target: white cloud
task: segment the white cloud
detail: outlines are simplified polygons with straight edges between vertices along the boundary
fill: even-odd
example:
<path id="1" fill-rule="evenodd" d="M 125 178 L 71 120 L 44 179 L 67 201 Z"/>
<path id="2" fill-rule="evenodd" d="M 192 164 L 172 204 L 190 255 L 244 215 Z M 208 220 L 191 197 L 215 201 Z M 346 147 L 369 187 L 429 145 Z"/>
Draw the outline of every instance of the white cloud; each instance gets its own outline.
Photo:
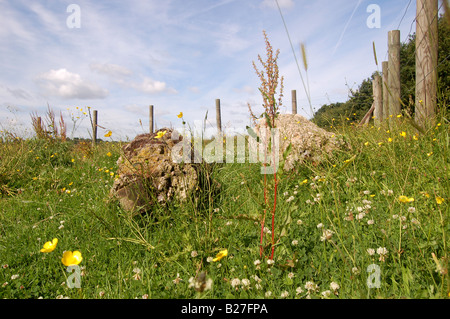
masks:
<path id="1" fill-rule="evenodd" d="M 123 77 L 128 76 L 132 74 L 131 70 L 116 64 L 100 63 L 91 63 L 89 66 L 91 70 L 100 74 L 107 75 L 113 77 Z"/>
<path id="2" fill-rule="evenodd" d="M 108 95 L 108 91 L 95 84 L 85 80 L 83 80 L 79 74 L 69 72 L 65 69 L 60 69 L 56 70 L 51 70 L 38 76 L 36 80 L 37 84 L 44 90 L 46 94 L 59 97 L 66 99 L 103 99 Z"/>
<path id="3" fill-rule="evenodd" d="M 148 77 L 144 77 L 143 81 L 140 83 L 130 83 L 129 86 L 135 89 L 144 93 L 151 94 L 166 92 L 169 93 L 176 93 L 176 90 L 172 88 L 167 87 L 165 82 L 154 80 Z"/>

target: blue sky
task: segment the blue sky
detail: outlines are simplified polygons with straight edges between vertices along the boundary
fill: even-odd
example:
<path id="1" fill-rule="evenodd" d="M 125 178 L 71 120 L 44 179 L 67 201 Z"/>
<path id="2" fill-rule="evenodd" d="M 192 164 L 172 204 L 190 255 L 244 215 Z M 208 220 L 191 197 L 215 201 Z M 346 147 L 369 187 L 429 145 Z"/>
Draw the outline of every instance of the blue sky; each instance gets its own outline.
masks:
<path id="1" fill-rule="evenodd" d="M 226 133 L 241 132 L 250 121 L 247 103 L 251 105 L 255 113 L 261 113 L 261 99 L 258 89 L 260 83 L 252 65 L 258 55 L 265 56 L 265 45 L 262 31 L 265 30 L 274 49 L 280 49 L 279 61 L 280 75 L 284 76 L 284 95 L 282 113 L 289 113 L 291 109 L 291 90 L 297 90 L 298 113 L 308 118 L 312 115 L 305 91 L 288 37 L 275 0 L 222 0 L 70 1 L 0 0 L 0 128 L 26 136 L 32 136 L 30 115 L 33 111 L 44 117 L 48 103 L 57 113 L 62 112 L 67 124 L 70 138 L 73 124 L 69 114 L 82 115 L 75 107 L 98 109 L 99 125 L 113 132 L 111 138 L 125 140 L 148 131 L 148 105 L 154 105 L 157 129 L 165 126 L 179 128 L 182 121 L 176 115 L 183 111 L 185 120 L 193 126 L 198 126 L 208 111 L 207 130 L 215 130 L 215 99 L 221 99 L 222 124 Z M 406 41 L 409 34 L 415 32 L 415 1 L 405 0 L 388 1 L 384 0 L 278 0 L 300 67 L 304 81 L 308 83 L 312 106 L 316 110 L 326 103 L 346 101 L 348 97 L 349 88 L 355 88 L 375 71 L 381 69 L 381 61 L 387 60 L 387 34 L 389 30 L 400 29 L 402 42 Z M 368 28 L 367 21 L 371 13 L 366 10 L 370 4 L 378 5 L 381 13 L 380 28 Z M 68 28 L 67 20 L 73 12 L 66 12 L 69 4 L 77 4 L 80 9 L 80 28 Z M 74 136 L 88 137 L 89 119 L 78 120 Z M 308 62 L 308 74 L 302 67 L 300 43 L 305 43 Z M 372 45 L 374 41 L 380 66 L 375 65 Z M 103 137 L 105 129 L 99 129 L 98 137 Z"/>

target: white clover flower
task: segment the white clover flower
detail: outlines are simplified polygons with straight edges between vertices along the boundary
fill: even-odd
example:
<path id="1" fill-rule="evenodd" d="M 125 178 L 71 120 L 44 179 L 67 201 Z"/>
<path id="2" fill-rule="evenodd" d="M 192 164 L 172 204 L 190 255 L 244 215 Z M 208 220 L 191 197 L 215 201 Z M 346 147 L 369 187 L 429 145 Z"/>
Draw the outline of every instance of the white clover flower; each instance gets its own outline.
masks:
<path id="1" fill-rule="evenodd" d="M 11 280 L 14 280 L 20 277 L 18 274 L 13 275 L 11 276 Z"/>
<path id="2" fill-rule="evenodd" d="M 324 297 L 327 298 L 331 295 L 331 291 L 329 290 L 325 290 L 327 291 L 324 291 L 320 294 Z"/>
<path id="3" fill-rule="evenodd" d="M 291 244 L 294 246 L 298 245 L 298 240 L 293 240 Z"/>
<path id="4" fill-rule="evenodd" d="M 194 250 L 194 251 L 191 252 L 191 257 L 193 257 L 194 258 L 198 256 L 198 252 Z"/>
<path id="5" fill-rule="evenodd" d="M 367 190 L 363 191 L 363 194 L 368 195 L 370 194 L 370 190 Z"/>
<path id="6" fill-rule="evenodd" d="M 374 220 L 368 220 L 367 223 L 369 225 L 373 225 L 374 224 Z"/>
<path id="7" fill-rule="evenodd" d="M 415 207 L 409 207 L 408 210 L 409 213 L 414 213 L 416 211 Z"/>
<path id="8" fill-rule="evenodd" d="M 358 207 L 355 209 L 359 212 L 362 212 L 363 211 L 363 207 Z"/>
<path id="9" fill-rule="evenodd" d="M 254 265 L 257 266 L 261 264 L 261 261 L 258 259 L 254 261 Z"/>
<path id="10" fill-rule="evenodd" d="M 290 196 L 286 201 L 286 202 L 290 202 L 296 198 L 294 196 Z"/>
<path id="11" fill-rule="evenodd" d="M 241 283 L 240 279 L 236 278 L 234 278 L 233 280 L 232 278 L 231 285 L 233 288 L 241 284 Z"/>
<path id="12" fill-rule="evenodd" d="M 267 291 L 265 294 L 266 299 L 267 298 L 271 296 L 272 294 L 272 292 L 271 291 Z"/>
<path id="13" fill-rule="evenodd" d="M 335 283 L 336 282 L 331 282 L 330 285 L 331 290 L 335 291 L 339 289 L 340 289 L 340 288 L 339 284 Z"/>
<path id="14" fill-rule="evenodd" d="M 210 256 L 211 257 L 207 257 L 206 261 L 209 263 L 213 261 L 214 258 Z"/>
<path id="15" fill-rule="evenodd" d="M 393 220 L 394 219 L 397 219 L 399 217 L 397 216 L 399 215 L 396 214 L 392 215 Z"/>
<path id="16" fill-rule="evenodd" d="M 291 272 L 288 274 L 288 278 L 292 279 L 293 277 L 294 279 L 295 274 Z"/>
<path id="17" fill-rule="evenodd" d="M 287 291 L 283 291 L 280 296 L 282 298 L 287 298 L 289 294 Z"/>
<path id="18" fill-rule="evenodd" d="M 368 248 L 367 251 L 367 253 L 371 256 L 375 254 L 375 250 L 371 248 Z"/>
<path id="19" fill-rule="evenodd" d="M 262 287 L 258 282 L 256 285 L 255 283 L 255 287 L 257 290 L 261 290 L 262 288 Z"/>
<path id="20" fill-rule="evenodd" d="M 354 217 L 358 220 L 360 220 L 364 218 L 365 217 L 365 213 L 363 212 L 362 212 L 358 214 Z"/>
<path id="21" fill-rule="evenodd" d="M 268 265 L 273 265 L 275 263 L 273 259 L 268 259 L 267 262 Z"/>
<path id="22" fill-rule="evenodd" d="M 320 222 L 317 226 L 318 229 L 322 228 L 323 226 L 322 222 L 321 224 Z"/>
<path id="23" fill-rule="evenodd" d="M 250 285 L 250 280 L 245 278 L 241 280 L 241 282 L 242 286 L 243 286 L 245 287 Z"/>
<path id="24" fill-rule="evenodd" d="M 141 269 L 136 267 L 136 268 L 133 269 L 133 272 L 137 274 L 140 274 L 141 273 Z"/>
<path id="25" fill-rule="evenodd" d="M 378 248 L 377 249 L 377 254 L 379 254 L 380 255 L 379 260 L 379 261 L 383 261 L 384 262 L 386 257 L 388 253 L 388 250 L 384 247 L 380 247 Z"/>
<path id="26" fill-rule="evenodd" d="M 315 292 L 319 289 L 318 285 L 311 281 L 307 281 L 305 285 L 305 289 L 309 290 L 308 291 L 308 293 Z"/>
<path id="27" fill-rule="evenodd" d="M 303 223 L 303 221 L 299 219 L 298 221 L 297 219 L 297 225 L 302 225 Z"/>
<path id="28" fill-rule="evenodd" d="M 356 275 L 359 274 L 359 269 L 357 267 L 353 267 L 352 269 L 352 273 Z"/>
<path id="29" fill-rule="evenodd" d="M 301 287 L 297 287 L 296 289 L 296 293 L 297 295 L 303 293 L 303 289 Z"/>
<path id="30" fill-rule="evenodd" d="M 321 241 L 329 240 L 331 239 L 333 234 L 334 234 L 334 232 L 328 229 L 323 231 L 323 235 L 320 238 Z"/>

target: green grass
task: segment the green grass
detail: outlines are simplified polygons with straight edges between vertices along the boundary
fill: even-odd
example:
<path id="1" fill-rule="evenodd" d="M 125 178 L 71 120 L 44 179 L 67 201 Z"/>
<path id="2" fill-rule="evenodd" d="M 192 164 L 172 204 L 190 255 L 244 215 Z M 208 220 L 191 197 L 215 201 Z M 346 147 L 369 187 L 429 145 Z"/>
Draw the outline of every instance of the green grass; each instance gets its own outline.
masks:
<path id="1" fill-rule="evenodd" d="M 271 246 L 265 246 L 265 256 L 259 257 L 260 218 L 263 205 L 263 177 L 260 173 L 260 164 L 217 164 L 212 167 L 211 178 L 221 184 L 220 191 L 214 193 L 211 186 L 204 186 L 199 196 L 182 204 L 174 202 L 165 207 L 155 207 L 152 214 L 130 218 L 109 195 L 120 150 L 120 143 L 102 142 L 95 147 L 30 139 L 0 143 L 0 298 L 143 298 L 277 298 L 309 298 L 324 298 L 323 292 L 330 291 L 329 298 L 449 298 L 448 258 L 450 230 L 449 222 L 449 122 L 442 116 L 438 125 L 414 139 L 415 129 L 403 118 L 398 119 L 398 128 L 356 128 L 346 125 L 336 128 L 335 134 L 344 138 L 350 147 L 336 152 L 321 164 L 306 164 L 280 176 L 275 223 L 276 246 L 273 265 L 266 264 Z M 81 288 L 68 288 L 66 280 L 69 275 L 61 261 L 64 250 L 79 250 L 83 254 Z M 213 281 L 212 289 L 200 292 L 189 286 L 189 279 L 202 272 Z M 369 288 L 367 282 L 376 276 L 366 271 L 371 264 L 379 266 L 379 288 Z M 45 242 L 57 237 L 59 241 L 55 251 L 48 253 L 39 252 Z M 219 251 L 226 248 L 229 255 L 216 262 L 210 261 Z M 415 202 L 403 203 L 398 200 L 400 194 L 413 198 Z M 377 253 L 377 248 L 385 248 L 388 252 L 383 261 Z M 308 292 L 305 285 L 311 281 L 319 287 Z M 268 175 L 270 195 L 273 190 L 272 176 Z M 331 282 L 340 285 L 335 294 L 330 286 Z M 323 238 L 325 229 L 332 231 L 331 237 Z M 432 254 L 436 256 L 441 268 L 440 272 Z M 444 198 L 440 205 L 435 197 Z M 270 244 L 270 233 L 264 242 Z"/>

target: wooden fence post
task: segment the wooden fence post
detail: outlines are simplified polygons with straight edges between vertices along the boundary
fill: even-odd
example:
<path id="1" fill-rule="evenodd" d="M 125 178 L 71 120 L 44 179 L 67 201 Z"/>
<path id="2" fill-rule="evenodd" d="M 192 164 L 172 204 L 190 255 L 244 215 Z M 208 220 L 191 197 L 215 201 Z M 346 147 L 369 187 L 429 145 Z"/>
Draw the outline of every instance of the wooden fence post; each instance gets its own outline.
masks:
<path id="1" fill-rule="evenodd" d="M 97 141 L 97 122 L 98 114 L 97 110 L 93 110 L 93 134 L 92 141 L 93 145 L 95 145 Z"/>
<path id="2" fill-rule="evenodd" d="M 220 134 L 222 133 L 221 118 L 220 101 L 220 99 L 216 99 L 216 118 L 218 133 Z"/>
<path id="3" fill-rule="evenodd" d="M 292 93 L 292 114 L 297 114 L 297 103 L 296 94 L 296 90 L 292 90 L 291 95 Z"/>
<path id="4" fill-rule="evenodd" d="M 415 103 L 415 117 L 418 124 L 422 126 L 432 125 L 436 110 L 437 78 L 438 42 L 438 0 L 416 0 L 417 7 L 416 12 L 417 16 L 416 21 L 416 74 Z"/>
<path id="5" fill-rule="evenodd" d="M 383 108 L 383 119 L 388 119 L 390 114 L 389 111 L 389 97 L 388 76 L 388 62 L 383 60 L 382 65 L 382 96 L 383 102 L 382 100 Z"/>
<path id="6" fill-rule="evenodd" d="M 373 81 L 373 86 L 374 108 L 374 120 L 375 126 L 380 126 L 381 123 L 383 119 L 382 89 L 382 85 L 381 76 L 378 74 L 376 74 Z"/>
<path id="7" fill-rule="evenodd" d="M 400 30 L 393 30 L 388 32 L 388 50 L 389 54 L 388 67 L 388 85 L 390 93 L 389 102 L 389 116 L 393 117 L 401 113 L 401 105 L 400 100 L 401 96 L 400 79 Z"/>
<path id="8" fill-rule="evenodd" d="M 150 105 L 149 108 L 149 130 L 150 134 L 152 134 L 154 130 L 154 109 L 153 105 Z"/>

